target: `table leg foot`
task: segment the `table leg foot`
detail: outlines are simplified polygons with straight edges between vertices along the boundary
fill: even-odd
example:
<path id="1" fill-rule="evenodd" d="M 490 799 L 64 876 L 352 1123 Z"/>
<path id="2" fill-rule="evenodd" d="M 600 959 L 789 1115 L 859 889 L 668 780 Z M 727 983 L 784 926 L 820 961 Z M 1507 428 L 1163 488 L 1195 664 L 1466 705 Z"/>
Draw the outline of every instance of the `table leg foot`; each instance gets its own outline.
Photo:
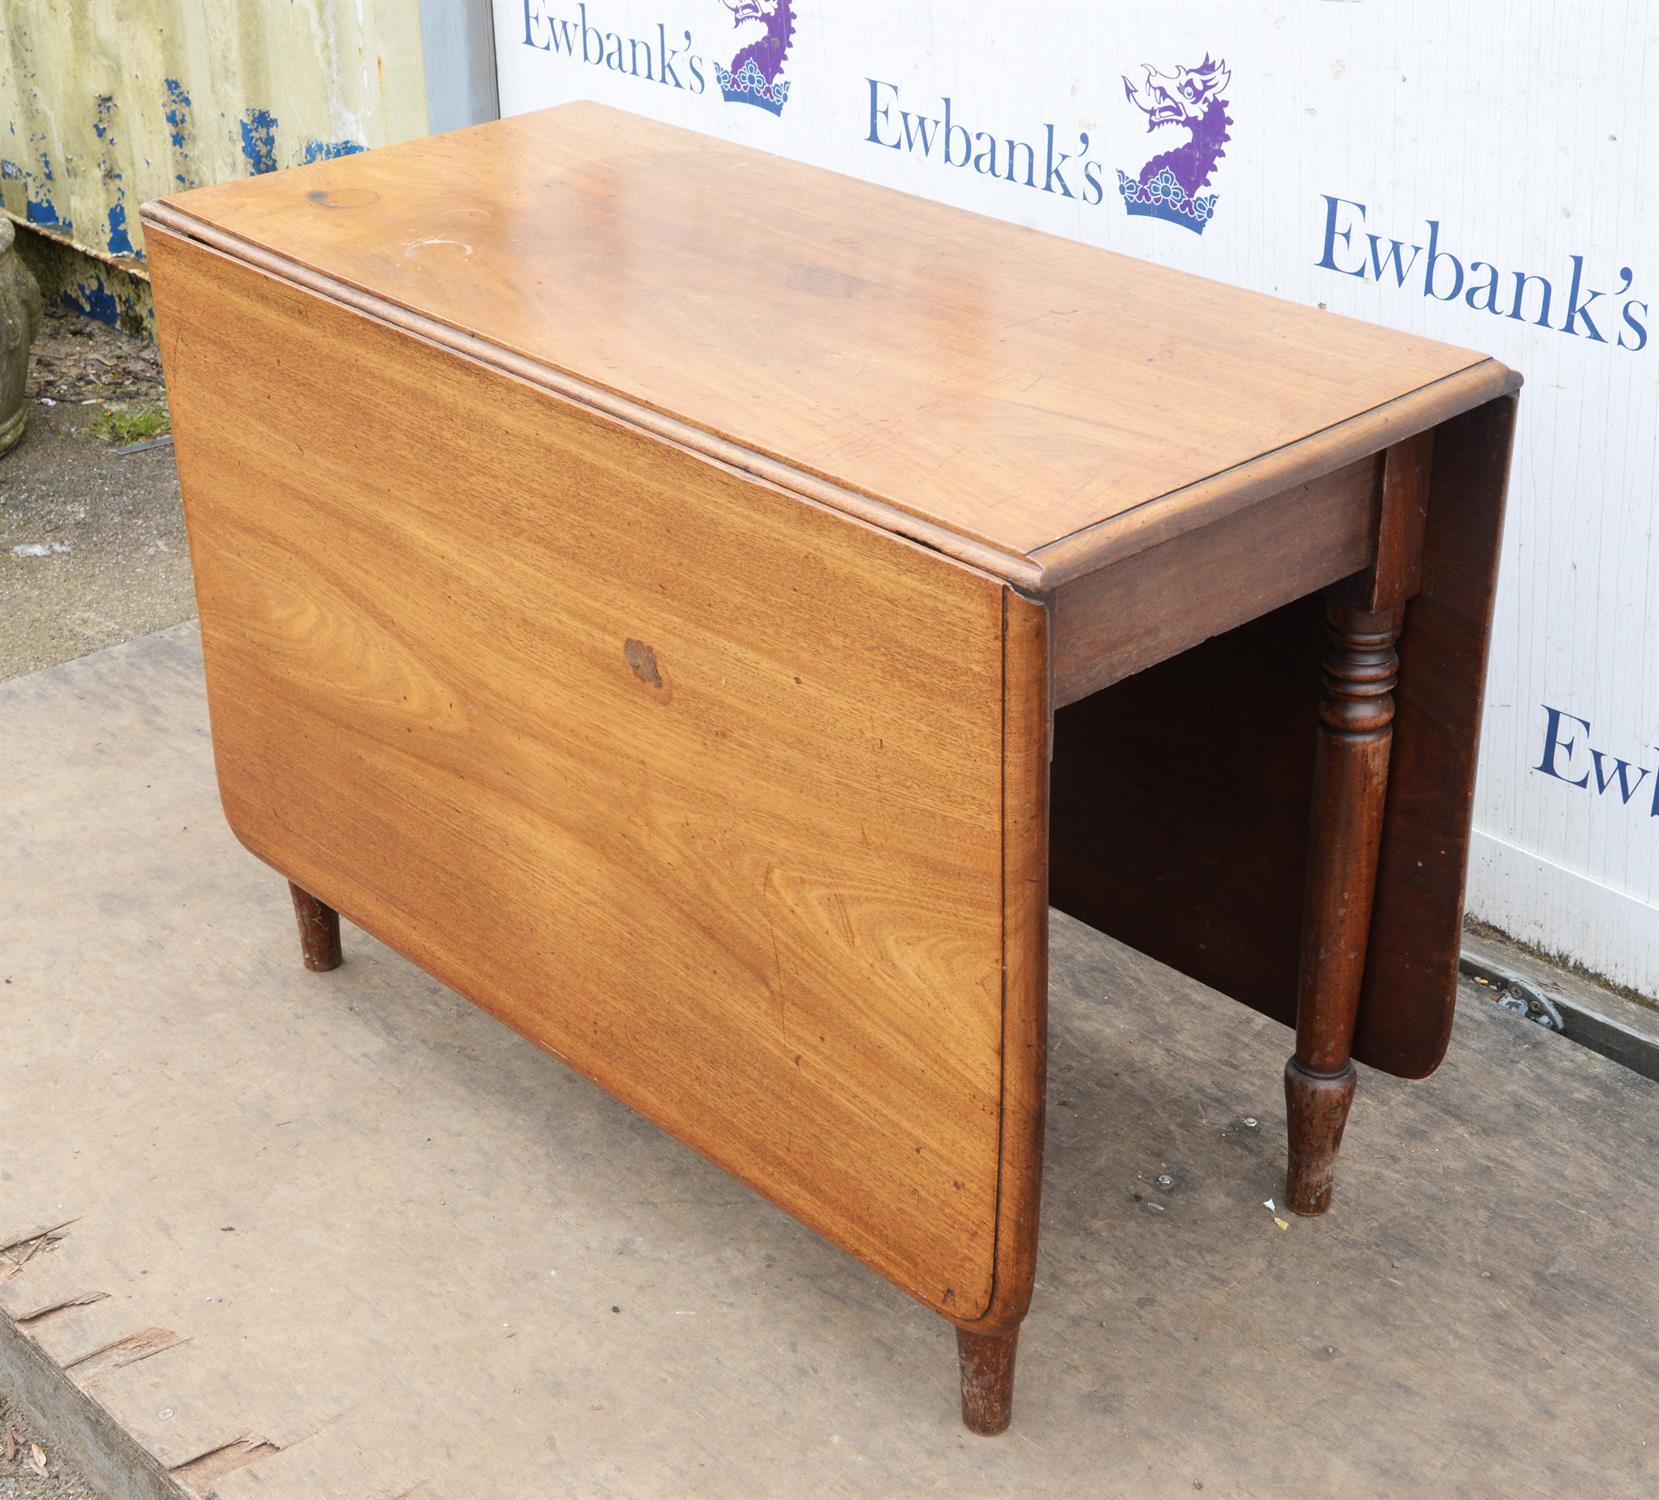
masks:
<path id="1" fill-rule="evenodd" d="M 1390 756 L 1402 610 L 1367 611 L 1327 601 L 1327 651 L 1323 667 L 1298 988 L 1296 1050 L 1285 1072 L 1289 1133 L 1288 1205 L 1300 1215 L 1325 1213 L 1331 1200 L 1334 1165 L 1357 1081 L 1351 1056 L 1365 967 Z"/>
<path id="2" fill-rule="evenodd" d="M 290 881 L 290 889 L 298 925 L 303 959 L 306 970 L 324 972 L 337 968 L 342 962 L 338 912 Z"/>
<path id="3" fill-rule="evenodd" d="M 1288 1116 L 1289 1160 L 1285 1191 L 1286 1204 L 1297 1214 L 1308 1216 L 1324 1214 L 1331 1202 L 1335 1164 L 1358 1078 L 1352 1061 L 1334 1075 L 1309 1072 L 1293 1055 L 1285 1068 L 1285 1090 Z"/>
<path id="4" fill-rule="evenodd" d="M 963 1420 L 969 1430 L 981 1436 L 995 1436 L 1007 1430 L 1011 1417 L 1018 1329 L 1002 1334 L 978 1334 L 958 1327 L 957 1336 L 961 1384 Z"/>

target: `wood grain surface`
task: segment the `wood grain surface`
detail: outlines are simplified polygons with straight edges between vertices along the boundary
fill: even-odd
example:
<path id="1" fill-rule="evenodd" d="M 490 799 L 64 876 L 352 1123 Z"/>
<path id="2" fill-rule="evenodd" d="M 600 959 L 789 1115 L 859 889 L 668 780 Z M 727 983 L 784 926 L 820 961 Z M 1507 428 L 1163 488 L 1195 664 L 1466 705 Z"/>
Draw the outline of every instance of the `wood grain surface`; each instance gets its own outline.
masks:
<path id="1" fill-rule="evenodd" d="M 1354 1055 L 1400 1074 L 1433 1069 L 1450 1024 L 1483 663 L 1515 376 L 1492 360 L 1022 230 L 587 104 L 178 196 L 145 208 L 197 581 L 221 792 L 233 829 L 322 912 L 341 911 L 970 1332 L 995 1339 L 1019 1327 L 1034 1286 L 1044 1107 L 1049 881 L 1057 905 L 1267 1013 L 1293 1019 L 1314 754 L 1318 588 L 1373 608 L 1380 590 L 1415 589 Z"/>
<path id="2" fill-rule="evenodd" d="M 1317 723 L 1322 633 L 1319 600 L 1308 596 L 1236 628 L 1058 711 L 1052 774 L 1050 882 L 1055 906 L 1269 1015 L 1293 1025 Z M 1483 683 L 1516 400 L 1506 395 L 1439 427 L 1434 436 L 1420 590 L 1407 606 L 1377 883 L 1353 1056 L 1383 1071 L 1414 1078 L 1433 1072 L 1445 1054 L 1452 1027 Z"/>
<path id="3" fill-rule="evenodd" d="M 1064 706 L 1366 567 L 1376 551 L 1381 464 L 1369 457 L 1180 533 L 1067 581 L 1054 591 L 1054 688 L 1056 705 Z"/>
<path id="4" fill-rule="evenodd" d="M 1376 612 L 1326 600 L 1326 649 L 1323 658 L 1304 888 L 1296 1017 L 1296 1047 L 1284 1071 L 1290 1148 L 1284 1199 L 1298 1214 L 1319 1215 L 1330 1206 L 1335 1160 L 1356 1085 L 1351 1050 L 1364 975 L 1387 790 L 1399 659 L 1395 649 L 1405 612 L 1401 604 Z M 1395 586 L 1400 568 L 1378 581 L 1384 591 Z M 1391 516 L 1381 530 L 1385 533 L 1396 523 Z"/>
<path id="5" fill-rule="evenodd" d="M 149 240 L 201 613 L 217 767 L 226 813 L 242 842 L 322 902 L 336 908 L 949 1317 L 1003 1321 L 1028 1298 L 1041 1122 L 1046 615 L 995 579 L 677 448 L 156 229 Z"/>
<path id="6" fill-rule="evenodd" d="M 1275 491 L 1304 483 L 1498 393 L 1509 372 L 1482 356 L 1043 235 L 591 104 L 574 104 L 381 150 L 175 195 L 146 211 L 152 219 L 233 245 L 244 258 L 272 255 L 510 356 L 635 404 L 875 503 L 884 525 L 1016 577 L 1020 561 L 1061 569 L 1184 526 L 1184 515 L 1229 506 L 1266 472 Z"/>
<path id="7" fill-rule="evenodd" d="M 1028 1308 L 1035 1280 L 1046 1104 L 1049 910 L 1048 906 L 1049 792 L 1052 719 L 1050 709 L 1051 610 L 1009 589 L 1005 593 L 1003 699 L 1003 888 L 1004 924 L 1002 1131 L 993 1296 L 974 1326 L 996 1332 L 1017 1328 Z"/>
<path id="8" fill-rule="evenodd" d="M 1435 432 L 1422 546 L 1420 587 L 1409 605 L 1401 643 L 1391 770 L 1365 983 L 1354 1054 L 1382 1069 L 1408 1077 L 1426 1077 L 1443 1060 L 1452 1030 L 1482 710 L 1517 401 L 1512 393 L 1451 419 Z"/>

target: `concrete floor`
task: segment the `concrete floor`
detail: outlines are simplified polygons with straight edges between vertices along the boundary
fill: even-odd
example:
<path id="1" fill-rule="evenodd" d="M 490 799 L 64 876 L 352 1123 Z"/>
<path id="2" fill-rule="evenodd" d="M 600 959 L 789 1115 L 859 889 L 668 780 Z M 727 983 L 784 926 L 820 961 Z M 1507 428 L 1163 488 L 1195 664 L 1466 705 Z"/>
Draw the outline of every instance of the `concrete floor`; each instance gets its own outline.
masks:
<path id="1" fill-rule="evenodd" d="M 949 1330 L 903 1296 L 354 929 L 337 973 L 302 971 L 284 883 L 236 846 L 217 811 L 194 628 L 183 626 L 0 686 L 0 753 L 11 811 L 0 830 L 0 1245 L 0 1371 L 108 1499 L 210 1491 L 225 1500 L 541 1500 L 545 1497 L 1004 1496 L 1638 1497 L 1659 1493 L 1659 1087 L 1477 1000 L 1465 1006 L 1448 1064 L 1425 1084 L 1362 1075 L 1336 1207 L 1326 1219 L 1277 1225 L 1286 1031 L 1056 915 L 1050 1125 L 1040 1287 L 1024 1335 L 1014 1430 L 991 1442 L 961 1431 Z"/>

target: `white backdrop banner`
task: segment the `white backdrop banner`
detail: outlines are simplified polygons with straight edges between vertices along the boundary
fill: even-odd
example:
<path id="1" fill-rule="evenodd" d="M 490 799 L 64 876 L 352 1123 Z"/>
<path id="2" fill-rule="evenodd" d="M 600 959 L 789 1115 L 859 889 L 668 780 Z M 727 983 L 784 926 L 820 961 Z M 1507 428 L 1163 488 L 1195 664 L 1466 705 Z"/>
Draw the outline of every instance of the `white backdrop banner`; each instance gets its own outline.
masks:
<path id="1" fill-rule="evenodd" d="M 1659 5 L 1606 3 L 1475 6 L 1292 4 L 826 3 L 798 0 L 494 0 L 498 74 L 504 115 L 585 98 L 1133 256 L 1493 354 L 1525 375 L 1481 756 L 1469 909 L 1507 932 L 1651 995 L 1659 995 L 1659 156 L 1659 115 L 1646 82 L 1659 70 Z"/>

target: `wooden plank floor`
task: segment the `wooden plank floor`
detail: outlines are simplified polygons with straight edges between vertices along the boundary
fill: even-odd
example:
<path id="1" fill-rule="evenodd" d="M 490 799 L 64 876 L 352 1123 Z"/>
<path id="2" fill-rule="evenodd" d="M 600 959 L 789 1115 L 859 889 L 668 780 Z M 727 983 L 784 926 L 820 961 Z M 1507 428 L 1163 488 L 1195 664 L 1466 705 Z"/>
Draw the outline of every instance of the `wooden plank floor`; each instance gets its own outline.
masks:
<path id="1" fill-rule="evenodd" d="M 1465 1007 L 1447 1067 L 1425 1085 L 1363 1075 L 1333 1214 L 1280 1230 L 1262 1200 L 1279 1195 L 1285 1031 L 1063 918 L 1055 917 L 1049 1154 L 1040 1283 L 1024 1336 L 1015 1429 L 991 1443 L 961 1430 L 946 1326 L 430 979 L 348 929 L 345 968 L 322 977 L 299 968 L 286 889 L 233 843 L 216 806 L 194 631 L 187 626 L 0 687 L 0 748 L 9 814 L 0 825 L 0 1244 L 56 1229 L 18 1271 L 2 1263 L 0 1383 L 41 1407 L 108 1496 L 178 1494 L 177 1469 L 224 1500 L 495 1500 L 509 1496 L 1194 1496 L 1634 1496 L 1659 1493 L 1659 1279 L 1652 1275 L 1659 1192 L 1659 1087 L 1476 1001 Z"/>

